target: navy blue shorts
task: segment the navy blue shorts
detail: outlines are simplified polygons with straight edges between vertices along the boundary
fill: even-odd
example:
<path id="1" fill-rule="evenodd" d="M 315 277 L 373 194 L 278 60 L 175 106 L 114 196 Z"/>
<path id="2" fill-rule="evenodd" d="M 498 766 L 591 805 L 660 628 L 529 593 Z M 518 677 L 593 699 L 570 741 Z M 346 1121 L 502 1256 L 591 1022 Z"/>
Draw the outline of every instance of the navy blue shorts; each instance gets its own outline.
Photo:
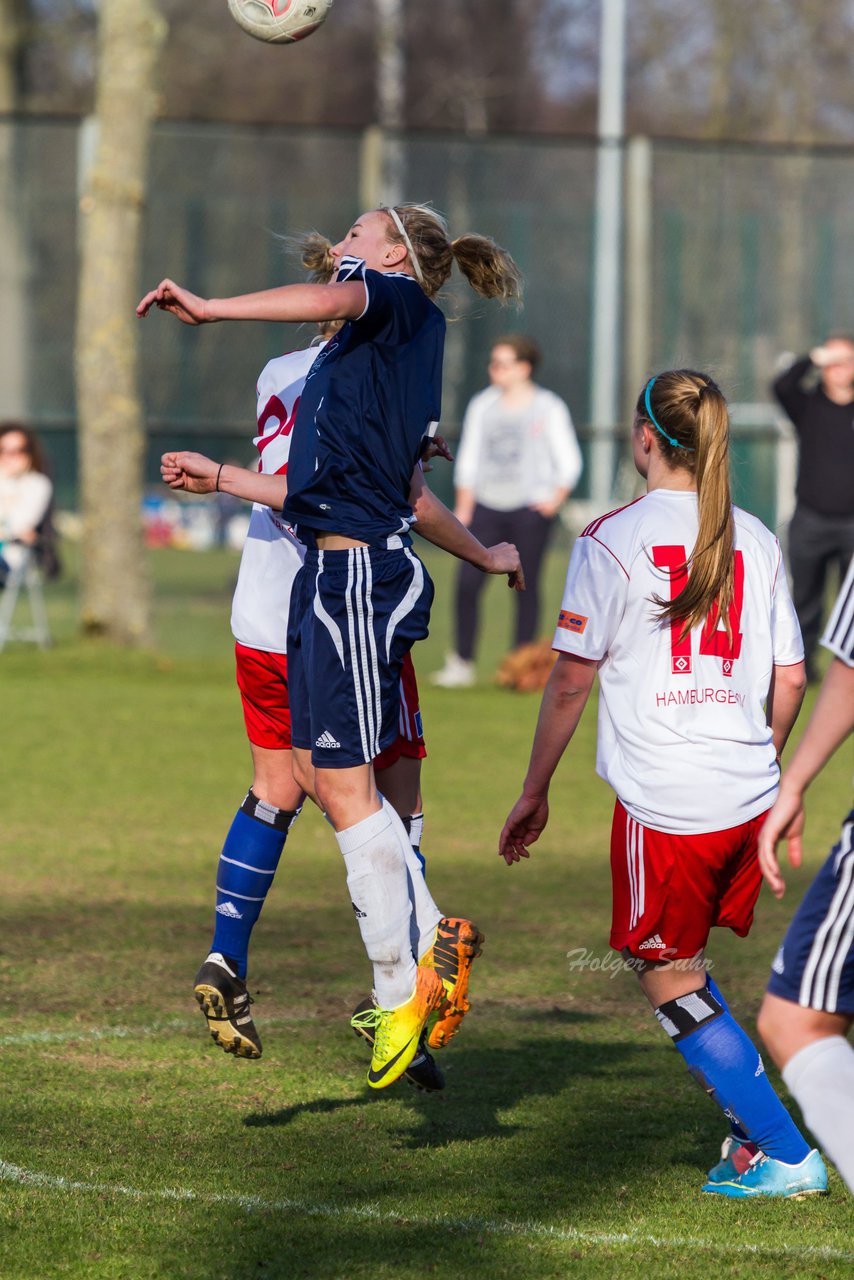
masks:
<path id="1" fill-rule="evenodd" d="M 854 809 L 843 823 L 841 838 L 816 876 L 797 910 L 774 961 L 767 989 L 772 994 L 805 1007 L 832 1013 L 854 1015 Z"/>
<path id="2" fill-rule="evenodd" d="M 313 765 L 323 768 L 343 768 L 369 763 L 395 740 L 399 729 L 401 664 L 414 643 L 427 635 L 434 586 L 425 567 L 407 544 L 392 550 L 369 547 L 330 551 L 310 550 L 293 586 L 288 629 L 288 667 L 293 747 L 311 750 Z"/>

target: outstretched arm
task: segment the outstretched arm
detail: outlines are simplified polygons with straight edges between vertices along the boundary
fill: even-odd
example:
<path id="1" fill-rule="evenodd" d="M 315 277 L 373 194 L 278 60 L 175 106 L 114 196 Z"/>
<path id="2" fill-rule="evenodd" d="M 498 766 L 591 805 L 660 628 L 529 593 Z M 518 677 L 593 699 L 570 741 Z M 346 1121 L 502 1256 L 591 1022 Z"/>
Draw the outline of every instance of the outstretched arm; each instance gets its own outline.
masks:
<path id="1" fill-rule="evenodd" d="M 421 468 L 417 467 L 413 473 L 410 492 L 410 503 L 416 518 L 415 531 L 428 541 L 460 559 L 468 562 L 487 573 L 508 575 L 508 586 L 518 591 L 525 590 L 524 574 L 516 547 L 508 543 L 501 543 L 487 548 L 474 536 L 432 492 L 425 482 Z"/>
<path id="2" fill-rule="evenodd" d="M 285 475 L 267 475 L 229 464 L 220 464 L 199 453 L 184 451 L 163 454 L 161 460 L 161 475 L 164 482 L 172 489 L 199 494 L 206 494 L 218 491 L 280 510 L 287 495 L 287 481 Z"/>
<path id="3" fill-rule="evenodd" d="M 807 788 L 841 744 L 854 729 L 854 670 L 836 657 L 827 673 L 807 727 L 782 778 L 779 793 L 759 837 L 759 863 L 764 876 L 775 896 L 781 898 L 786 888 L 775 851 L 780 838 L 787 840 L 789 861 L 794 868 L 802 865 L 802 839 L 805 817 L 803 796 Z"/>
<path id="4" fill-rule="evenodd" d="M 521 794 L 506 821 L 499 840 L 499 853 L 509 865 L 528 855 L 528 847 L 538 839 L 548 820 L 548 792 L 552 776 L 576 729 L 594 681 L 598 667 L 597 662 L 560 652 L 544 691 L 528 769 Z"/>
<path id="5" fill-rule="evenodd" d="M 145 317 L 153 306 L 169 312 L 187 325 L 197 325 L 222 320 L 245 320 L 295 322 L 356 319 L 364 312 L 367 298 L 365 285 L 359 281 L 325 284 L 299 284 L 284 286 L 260 292 L 221 299 L 204 299 L 192 293 L 169 279 L 164 279 L 158 286 L 143 297 L 136 308 L 138 317 Z"/>

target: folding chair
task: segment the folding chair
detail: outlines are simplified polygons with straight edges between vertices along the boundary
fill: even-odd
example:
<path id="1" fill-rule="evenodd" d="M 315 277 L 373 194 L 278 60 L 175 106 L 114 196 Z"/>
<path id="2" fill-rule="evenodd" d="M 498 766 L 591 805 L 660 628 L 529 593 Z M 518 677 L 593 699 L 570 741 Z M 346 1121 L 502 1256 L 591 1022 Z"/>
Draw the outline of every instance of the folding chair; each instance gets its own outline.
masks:
<path id="1" fill-rule="evenodd" d="M 23 553 L 17 564 L 10 568 L 5 587 L 0 593 L 0 652 L 9 640 L 34 643 L 43 649 L 49 647 L 51 642 L 43 591 L 43 579 L 34 548 L 17 544 Z M 26 593 L 29 601 L 31 626 L 14 626 L 14 616 L 22 590 Z"/>

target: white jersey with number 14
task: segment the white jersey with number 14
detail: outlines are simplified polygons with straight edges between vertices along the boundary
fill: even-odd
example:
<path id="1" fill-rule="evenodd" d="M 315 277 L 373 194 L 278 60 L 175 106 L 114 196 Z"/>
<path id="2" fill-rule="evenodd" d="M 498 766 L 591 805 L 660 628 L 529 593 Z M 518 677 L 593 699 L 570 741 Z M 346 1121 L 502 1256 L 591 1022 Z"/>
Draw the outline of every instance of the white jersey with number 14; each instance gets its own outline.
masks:
<path id="1" fill-rule="evenodd" d="M 731 638 L 714 608 L 707 620 L 682 639 L 681 626 L 660 621 L 654 598 L 669 600 L 685 586 L 685 565 L 697 537 L 697 500 L 694 492 L 656 489 L 628 506 L 595 520 L 574 543 L 554 644 L 555 649 L 599 662 L 600 688 L 597 771 L 612 787 L 629 814 L 645 826 L 679 835 L 725 830 L 759 815 L 774 803 L 780 774 L 765 709 L 774 666 L 793 665 L 803 660 L 803 646 L 777 539 L 754 517 L 735 507 L 734 599 L 730 610 Z"/>

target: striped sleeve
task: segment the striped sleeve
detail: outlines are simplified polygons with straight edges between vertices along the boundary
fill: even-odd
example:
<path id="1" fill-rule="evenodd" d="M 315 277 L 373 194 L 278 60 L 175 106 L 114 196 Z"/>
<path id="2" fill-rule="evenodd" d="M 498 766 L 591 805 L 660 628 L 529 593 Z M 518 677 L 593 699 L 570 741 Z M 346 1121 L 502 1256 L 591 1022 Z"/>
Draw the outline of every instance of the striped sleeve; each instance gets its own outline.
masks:
<path id="1" fill-rule="evenodd" d="M 822 638 L 821 643 L 832 652 L 849 667 L 854 667 L 854 558 L 853 556 L 848 572 Z"/>

